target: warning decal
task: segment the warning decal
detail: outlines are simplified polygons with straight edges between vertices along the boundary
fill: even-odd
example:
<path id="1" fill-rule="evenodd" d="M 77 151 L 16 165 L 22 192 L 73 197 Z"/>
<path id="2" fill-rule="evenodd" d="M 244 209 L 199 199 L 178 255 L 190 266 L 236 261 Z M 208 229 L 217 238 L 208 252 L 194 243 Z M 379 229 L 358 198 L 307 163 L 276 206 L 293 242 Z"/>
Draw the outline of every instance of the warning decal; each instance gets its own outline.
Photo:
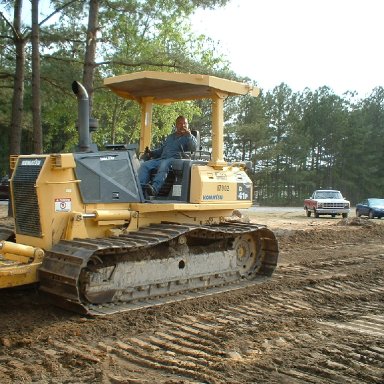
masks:
<path id="1" fill-rule="evenodd" d="M 55 199 L 55 212 L 68 212 L 72 210 L 72 206 L 71 199 L 69 198 L 59 198 Z"/>

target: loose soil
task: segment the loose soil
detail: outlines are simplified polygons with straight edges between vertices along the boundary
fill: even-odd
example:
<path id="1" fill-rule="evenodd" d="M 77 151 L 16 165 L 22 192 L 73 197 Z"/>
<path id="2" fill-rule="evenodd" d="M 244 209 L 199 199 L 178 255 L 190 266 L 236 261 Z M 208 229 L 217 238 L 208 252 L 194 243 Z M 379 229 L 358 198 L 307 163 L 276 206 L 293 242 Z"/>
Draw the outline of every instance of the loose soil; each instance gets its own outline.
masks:
<path id="1" fill-rule="evenodd" d="M 170 384 L 193 383 L 384 383 L 384 220 L 326 218 L 307 218 L 303 210 L 294 209 L 276 213 L 254 212 L 249 214 L 249 221 L 265 224 L 274 231 L 279 242 L 280 254 L 278 266 L 272 278 L 265 282 L 247 288 L 202 298 L 103 317 L 91 318 L 68 312 L 51 305 L 40 296 L 36 287 L 21 289 L 0 291 L 0 383 L 166 383 Z M 6 222 L 4 207 L 1 215 L 0 224 Z"/>

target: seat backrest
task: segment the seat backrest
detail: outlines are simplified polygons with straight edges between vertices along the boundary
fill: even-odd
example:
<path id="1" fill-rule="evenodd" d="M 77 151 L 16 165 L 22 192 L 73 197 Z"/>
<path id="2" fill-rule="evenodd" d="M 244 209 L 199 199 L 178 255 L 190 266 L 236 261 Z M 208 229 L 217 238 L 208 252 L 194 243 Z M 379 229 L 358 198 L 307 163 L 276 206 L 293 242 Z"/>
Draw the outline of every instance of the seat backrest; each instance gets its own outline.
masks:
<path id="1" fill-rule="evenodd" d="M 201 150 L 200 136 L 200 132 L 197 130 L 191 130 L 191 134 L 194 135 L 197 141 L 197 151 Z"/>
<path id="2" fill-rule="evenodd" d="M 193 153 L 192 154 L 192 159 L 209 160 L 211 159 L 211 153 L 208 151 L 203 151 L 202 149 L 200 135 L 200 131 L 196 130 L 191 130 L 191 133 L 196 137 L 197 143 L 197 147 L 195 152 Z"/>

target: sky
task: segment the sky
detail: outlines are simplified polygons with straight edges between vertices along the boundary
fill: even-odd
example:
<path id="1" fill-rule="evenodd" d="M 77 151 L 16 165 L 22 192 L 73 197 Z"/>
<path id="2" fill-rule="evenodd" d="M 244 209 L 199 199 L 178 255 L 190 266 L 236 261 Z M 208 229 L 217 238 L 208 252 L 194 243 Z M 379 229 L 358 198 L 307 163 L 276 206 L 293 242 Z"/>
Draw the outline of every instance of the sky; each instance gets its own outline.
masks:
<path id="1" fill-rule="evenodd" d="M 231 62 L 231 69 L 238 74 L 256 81 L 259 87 L 265 90 L 271 90 L 283 82 L 294 91 L 302 91 L 307 87 L 314 90 L 322 86 L 329 86 L 336 94 L 341 95 L 347 91 L 357 91 L 359 97 L 367 97 L 376 86 L 384 86 L 384 0 L 231 0 L 227 6 L 213 10 L 198 10 L 191 19 L 194 31 L 210 37 L 217 42 L 217 50 Z"/>

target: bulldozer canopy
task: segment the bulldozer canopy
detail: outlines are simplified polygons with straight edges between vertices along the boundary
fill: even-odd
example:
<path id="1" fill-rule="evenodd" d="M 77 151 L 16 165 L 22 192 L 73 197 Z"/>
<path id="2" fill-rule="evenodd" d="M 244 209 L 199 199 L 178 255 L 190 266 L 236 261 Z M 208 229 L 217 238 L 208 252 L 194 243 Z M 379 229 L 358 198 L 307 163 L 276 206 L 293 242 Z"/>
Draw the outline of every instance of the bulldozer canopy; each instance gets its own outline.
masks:
<path id="1" fill-rule="evenodd" d="M 259 93 L 259 89 L 251 85 L 207 75 L 176 73 L 149 71 L 142 71 L 104 79 L 104 85 L 123 98 L 131 99 L 140 102 L 144 99 L 150 98 L 153 103 L 160 104 L 165 104 L 180 101 L 194 100 L 198 99 L 211 98 L 219 93 L 225 96 L 232 96 L 249 94 L 256 97 Z"/>

